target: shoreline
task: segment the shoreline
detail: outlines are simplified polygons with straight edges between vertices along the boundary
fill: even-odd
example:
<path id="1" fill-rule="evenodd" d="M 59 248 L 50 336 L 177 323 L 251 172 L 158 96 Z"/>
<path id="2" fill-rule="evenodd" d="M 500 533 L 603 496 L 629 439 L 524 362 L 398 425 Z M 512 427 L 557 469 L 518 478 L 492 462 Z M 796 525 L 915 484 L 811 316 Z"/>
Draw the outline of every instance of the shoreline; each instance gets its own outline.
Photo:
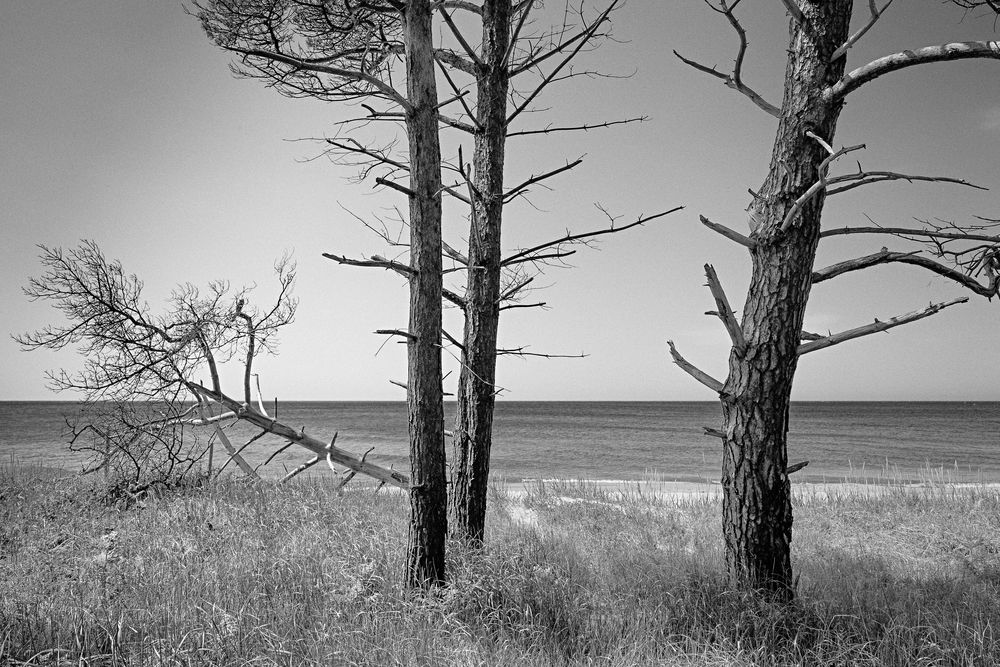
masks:
<path id="1" fill-rule="evenodd" d="M 637 480 L 539 479 L 514 482 L 498 481 L 495 487 L 510 498 L 520 500 L 531 494 L 534 490 L 544 488 L 551 492 L 583 493 L 604 496 L 611 500 L 624 500 L 630 498 L 654 498 L 660 500 L 716 500 L 721 498 L 723 489 L 720 482 Z M 792 495 L 800 500 L 823 499 L 842 497 L 876 497 L 892 493 L 930 493 L 937 494 L 979 492 L 1000 494 L 1000 482 L 900 482 L 867 480 L 863 481 L 822 482 L 801 482 L 792 484 Z"/>
<path id="2" fill-rule="evenodd" d="M 664 480 L 647 478 L 635 479 L 531 478 L 510 481 L 500 477 L 490 482 L 490 486 L 512 500 L 522 501 L 528 496 L 543 490 L 549 494 L 579 499 L 588 495 L 597 496 L 602 500 L 621 501 L 640 498 L 681 501 L 715 501 L 721 499 L 723 490 L 720 481 Z M 1000 495 L 1000 481 L 966 481 L 893 479 L 873 477 L 862 479 L 845 478 L 837 481 L 792 480 L 792 496 L 799 500 L 821 500 L 840 497 L 878 497 L 893 493 L 947 494 L 977 492 Z M 0 464 L 0 473 L 23 475 L 37 479 L 82 478 L 79 471 L 61 467 L 8 459 Z M 321 482 L 326 478 L 333 480 L 329 473 L 306 473 L 300 476 L 300 481 Z M 360 476 L 348 487 L 355 489 L 372 488 L 376 482 Z M 262 481 L 273 481 L 278 479 L 265 476 Z"/>

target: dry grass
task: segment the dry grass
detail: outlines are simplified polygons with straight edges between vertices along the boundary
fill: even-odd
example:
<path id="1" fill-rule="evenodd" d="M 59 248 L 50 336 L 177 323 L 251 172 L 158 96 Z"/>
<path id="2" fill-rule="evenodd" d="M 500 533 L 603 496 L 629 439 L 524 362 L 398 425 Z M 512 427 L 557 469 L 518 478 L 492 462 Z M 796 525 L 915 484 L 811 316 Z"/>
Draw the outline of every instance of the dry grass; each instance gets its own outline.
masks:
<path id="1" fill-rule="evenodd" d="M 448 587 L 428 596 L 413 596 L 399 590 L 407 509 L 403 495 L 359 491 L 338 497 L 324 481 L 310 480 L 280 488 L 227 482 L 172 491 L 138 504 L 116 503 L 74 478 L 39 478 L 38 472 L 7 468 L 0 477 L 0 664 L 177 665 L 546 665 L 579 664 L 749 665 L 753 664 L 984 665 L 1000 663 L 1000 498 L 982 488 L 955 493 L 892 493 L 880 497 L 806 498 L 796 502 L 795 563 L 801 577 L 796 605 L 778 606 L 725 591 L 717 504 L 713 501 L 674 502 L 629 493 L 622 499 L 583 485 L 548 485 L 517 499 L 494 492 L 487 548 L 477 553 L 450 545 Z"/>

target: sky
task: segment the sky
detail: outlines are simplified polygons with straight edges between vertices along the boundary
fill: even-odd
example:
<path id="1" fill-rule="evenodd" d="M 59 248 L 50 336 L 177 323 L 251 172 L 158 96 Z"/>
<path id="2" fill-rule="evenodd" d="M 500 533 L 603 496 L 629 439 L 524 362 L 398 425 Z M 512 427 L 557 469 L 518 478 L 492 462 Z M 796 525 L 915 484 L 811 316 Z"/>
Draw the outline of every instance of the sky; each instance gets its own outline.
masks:
<path id="1" fill-rule="evenodd" d="M 145 282 L 144 297 L 157 312 L 175 284 L 220 279 L 257 286 L 262 299 L 273 293 L 272 264 L 286 250 L 298 261 L 298 319 L 283 334 L 278 355 L 257 362 L 264 394 L 287 400 L 404 400 L 403 392 L 388 381 L 406 379 L 405 349 L 372 331 L 406 326 L 407 287 L 395 273 L 336 265 L 321 254 L 372 255 L 388 250 L 351 215 L 373 216 L 406 204 L 398 193 L 351 182 L 357 170 L 331 163 L 311 138 L 330 136 L 357 108 L 283 97 L 256 81 L 233 77 L 228 56 L 210 43 L 181 3 L 162 0 L 6 0 L 0 7 L 0 195 L 4 236 L 0 251 L 0 306 L 6 335 L 60 321 L 48 304 L 28 302 L 20 288 L 39 271 L 37 244 L 70 248 L 90 238 Z M 497 377 L 505 400 L 712 400 L 714 395 L 671 364 L 665 341 L 673 340 L 686 358 L 717 377 L 725 377 L 729 340 L 719 321 L 702 313 L 713 308 L 702 265 L 713 263 L 736 310 L 742 305 L 751 266 L 746 251 L 699 225 L 699 213 L 744 232 L 748 188 L 758 188 L 766 173 L 776 121 L 720 82 L 681 64 L 671 50 L 727 69 L 736 53 L 736 38 L 726 20 L 697 1 L 632 0 L 614 16 L 614 38 L 582 63 L 625 78 L 576 78 L 553 87 L 538 105 L 550 110 L 523 117 L 520 129 L 648 116 L 648 121 L 605 130 L 509 140 L 506 176 L 511 185 L 585 155 L 584 163 L 505 211 L 504 245 L 511 249 L 605 225 L 597 203 L 625 221 L 683 204 L 685 210 L 577 252 L 570 268 L 551 268 L 536 281 L 549 308 L 507 311 L 500 322 L 501 346 L 587 357 L 575 359 L 501 359 Z M 839 125 L 836 145 L 868 144 L 860 158 L 866 168 L 962 177 L 992 189 L 983 192 L 950 185 L 893 183 L 864 188 L 828 199 L 824 227 L 866 224 L 865 214 L 886 225 L 906 225 L 916 217 L 968 221 L 975 215 L 1000 218 L 1000 61 L 961 61 L 920 67 L 887 75 L 851 94 Z M 971 294 L 970 302 L 919 322 L 802 357 L 792 397 L 797 400 L 1000 400 L 1000 305 Z M 805 322 L 810 331 L 840 331 L 963 295 L 959 286 L 914 267 L 888 266 L 844 276 L 814 287 Z M 951 41 L 998 39 L 992 20 L 934 0 L 898 2 L 849 54 L 850 69 L 891 52 Z M 779 103 L 788 23 L 780 2 L 747 0 L 739 13 L 751 39 L 743 79 L 773 102 Z M 22 351 L 8 335 L 0 338 L 0 400 L 74 399 L 46 389 L 45 370 L 79 366 L 75 352 Z M 888 238 L 836 237 L 822 242 L 817 267 L 903 243 Z M 452 200 L 446 204 L 445 233 L 458 248 L 463 244 L 463 210 Z M 222 378 L 238 394 L 238 369 L 228 369 Z M 402 136 L 386 124 L 377 136 L 388 141 Z M 867 3 L 858 3 L 854 27 L 864 24 Z M 446 314 L 446 327 L 460 332 L 458 314 Z"/>

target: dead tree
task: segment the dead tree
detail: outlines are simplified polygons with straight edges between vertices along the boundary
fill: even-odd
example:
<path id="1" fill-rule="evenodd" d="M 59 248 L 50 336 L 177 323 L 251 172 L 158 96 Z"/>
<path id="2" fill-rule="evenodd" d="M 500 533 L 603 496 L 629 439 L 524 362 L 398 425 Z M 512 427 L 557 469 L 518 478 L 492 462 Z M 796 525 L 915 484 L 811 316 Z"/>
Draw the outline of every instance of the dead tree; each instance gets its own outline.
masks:
<path id="1" fill-rule="evenodd" d="M 501 225 L 504 206 L 581 164 L 580 159 L 534 174 L 514 187 L 504 184 L 505 150 L 507 138 L 594 129 L 641 121 L 641 117 L 566 127 L 518 128 L 543 92 L 559 82 L 596 72 L 572 70 L 569 63 L 607 37 L 612 13 L 622 0 L 610 0 L 598 11 L 589 12 L 567 5 L 561 21 L 551 25 L 538 15 L 540 1 L 486 0 L 482 3 L 448 2 L 435 4 L 436 33 L 442 35 L 432 53 L 441 75 L 444 100 L 436 106 L 438 124 L 473 142 L 472 164 L 466 164 L 460 147 L 457 160 L 439 166 L 453 176 L 439 191 L 469 209 L 468 252 L 455 251 L 457 244 L 440 243 L 440 254 L 465 281 L 459 288 L 441 290 L 446 304 L 463 310 L 465 325 L 461 337 L 442 332 L 438 345 L 452 348 L 460 363 L 450 501 L 452 533 L 477 543 L 482 537 L 491 444 L 497 354 L 557 356 L 525 352 L 524 348 L 497 350 L 497 332 L 501 310 L 545 305 L 522 302 L 532 287 L 534 268 L 572 255 L 571 245 L 591 242 L 597 235 L 625 230 L 660 216 L 645 216 L 632 224 L 567 235 L 550 242 L 502 256 Z M 412 141 L 410 118 L 402 112 L 391 90 L 394 63 L 407 65 L 401 22 L 385 7 L 318 0 L 291 4 L 278 0 L 262 0 L 251 3 L 224 3 L 229 17 L 219 26 L 220 1 L 201 8 L 209 33 L 241 55 L 237 73 L 262 79 L 285 94 L 329 100 L 356 99 L 367 95 L 389 106 L 377 108 L 367 99 L 363 115 L 341 123 L 341 132 L 324 140 L 334 161 L 360 168 L 358 177 L 412 198 L 414 168 L 417 153 L 396 151 L 394 144 L 365 143 L 354 130 L 377 123 L 401 123 Z M 391 245 L 405 248 L 410 260 L 377 256 L 355 259 L 328 252 L 325 256 L 342 264 L 389 269 L 412 281 L 415 249 L 380 227 L 361 220 Z M 380 330 L 413 343 L 411 327 Z M 349 26 L 353 36 L 348 49 L 329 34 L 338 35 Z M 412 393 L 413 373 L 406 382 L 392 381 Z M 400 213 L 399 221 L 413 230 L 412 212 L 408 223 Z"/>
<path id="2" fill-rule="evenodd" d="M 455 83 L 463 74 L 472 75 L 475 91 L 474 109 L 464 106 L 474 131 L 473 164 L 466 166 L 460 151 L 458 171 L 471 205 L 467 255 L 450 257 L 463 266 L 466 281 L 463 299 L 464 329 L 461 343 L 451 342 L 459 348 L 461 365 L 457 393 L 457 417 L 454 431 L 451 464 L 450 522 L 452 534 L 476 544 L 483 540 L 496 385 L 497 341 L 501 310 L 524 293 L 532 278 L 517 269 L 532 261 L 543 261 L 542 250 L 552 251 L 560 243 L 554 242 L 513 257 L 503 258 L 502 225 L 504 205 L 525 193 L 532 186 L 580 165 L 579 160 L 534 176 L 510 189 L 503 179 L 507 138 L 531 133 L 512 129 L 513 124 L 583 49 L 592 48 L 606 33 L 610 15 L 620 3 L 615 0 L 590 20 L 580 11 L 575 22 L 567 21 L 540 34 L 525 29 L 534 19 L 535 1 L 517 3 L 512 0 L 484 0 L 478 10 L 481 35 L 477 49 L 444 9 L 441 13 L 462 51 L 451 63 L 457 70 L 446 78 L 456 95 L 464 98 L 467 89 Z M 534 76 L 535 80 L 529 87 L 518 86 L 518 79 Z M 581 241 L 593 235 L 579 235 Z"/>
<path id="3" fill-rule="evenodd" d="M 363 100 L 367 121 L 402 122 L 406 130 L 409 152 L 408 185 L 387 179 L 384 184 L 408 197 L 410 226 L 410 263 L 397 265 L 410 282 L 409 328 L 403 333 L 408 345 L 408 401 L 411 477 L 410 494 L 411 512 L 406 573 L 408 586 L 426 586 L 445 580 L 444 546 L 447 527 L 447 502 L 441 373 L 441 166 L 438 124 L 441 119 L 434 71 L 436 54 L 432 38 L 432 15 L 437 3 L 426 0 L 389 0 L 377 3 L 340 0 L 213 0 L 196 4 L 198 15 L 208 35 L 239 59 L 233 66 L 237 74 L 260 78 L 286 95 L 314 97 L 334 101 Z M 403 76 L 405 90 L 401 92 L 393 79 Z"/>
<path id="4" fill-rule="evenodd" d="M 851 33 L 852 1 L 782 0 L 791 18 L 783 98 L 780 105 L 766 100 L 743 80 L 741 69 L 747 50 L 747 35 L 735 12 L 740 1 L 719 0 L 711 5 L 737 34 L 738 48 L 733 71 L 726 73 L 678 55 L 687 64 L 721 80 L 778 121 L 768 175 L 748 206 L 748 235 L 702 218 L 704 224 L 745 247 L 752 257 L 752 275 L 740 322 L 736 317 L 711 266 L 706 266 L 706 276 L 717 306 L 713 314 L 721 319 L 732 339 L 728 375 L 723 381 L 713 378 L 685 360 L 670 343 L 671 356 L 681 368 L 720 396 L 724 428 L 708 430 L 723 439 L 723 519 L 726 559 L 730 574 L 737 586 L 762 591 L 781 600 L 794 595 L 790 551 L 792 514 L 786 443 L 790 394 L 798 359 L 804 353 L 920 319 L 966 299 L 957 299 L 885 321 L 877 321 L 840 334 L 813 335 L 803 332 L 803 317 L 812 284 L 847 271 L 887 262 L 901 262 L 928 268 L 984 295 L 996 294 L 996 280 L 975 288 L 966 272 L 911 253 L 882 253 L 816 272 L 813 267 L 821 233 L 821 217 L 826 197 L 878 182 L 905 179 L 967 184 L 959 179 L 908 175 L 887 171 L 859 171 L 842 175 L 829 175 L 836 160 L 863 147 L 833 148 L 837 122 L 847 96 L 865 84 L 896 70 L 939 61 L 975 58 L 1000 58 L 1000 43 L 983 41 L 936 45 L 889 55 L 848 70 L 849 49 L 878 21 L 890 4 L 871 4 L 863 26 Z M 922 238 L 944 238 L 931 233 Z"/>
<path id="5" fill-rule="evenodd" d="M 533 247 L 516 249 L 503 256 L 502 222 L 506 206 L 583 163 L 580 159 L 535 173 L 512 187 L 504 178 L 506 145 L 509 138 L 598 129 L 645 120 L 638 117 L 573 126 L 519 127 L 541 95 L 553 84 L 581 75 L 596 76 L 592 71 L 573 71 L 570 65 L 581 53 L 597 47 L 609 34 L 611 16 L 622 2 L 613 0 L 590 14 L 567 6 L 560 23 L 548 24 L 538 10 L 541 3 L 485 0 L 479 6 L 459 5 L 439 8 L 445 38 L 438 50 L 438 63 L 456 114 L 445 124 L 473 138 L 473 162 L 466 165 L 460 139 L 456 162 L 443 165 L 457 177 L 443 189 L 449 196 L 468 205 L 470 226 L 465 254 L 445 242 L 441 252 L 456 273 L 465 278 L 464 286 L 444 291 L 445 301 L 463 311 L 464 327 L 461 339 L 444 331 L 443 345 L 453 347 L 460 366 L 457 393 L 457 416 L 453 436 L 449 527 L 453 535 L 476 545 L 482 541 L 484 528 L 495 397 L 499 391 L 496 382 L 496 364 L 499 355 L 570 356 L 528 352 L 522 347 L 506 349 L 497 347 L 500 313 L 506 309 L 542 307 L 545 303 L 525 303 L 536 273 L 543 266 L 561 261 L 575 252 L 574 245 L 590 245 L 601 235 L 622 232 L 675 211 L 640 217 L 631 224 L 619 225 L 610 215 L 610 226 L 582 233 L 572 232 Z M 376 182 L 384 182 L 396 171 L 410 169 L 405 159 L 331 139 L 339 150 L 348 149 L 365 157 L 363 175 L 375 164 L 388 170 Z M 399 270 L 381 256 L 365 262 L 327 254 L 336 261 Z M 478 43 L 453 15 L 458 13 L 481 34 Z M 398 246 L 384 226 L 377 231 L 387 243 Z"/>
<path id="6" fill-rule="evenodd" d="M 263 310 L 251 305 L 251 289 L 232 290 L 226 282 L 214 281 L 203 291 L 187 283 L 175 289 L 165 313 L 154 315 L 142 297 L 143 283 L 116 261 L 108 261 L 95 243 L 86 241 L 74 250 L 41 247 L 44 273 L 30 281 L 24 292 L 33 300 L 49 301 L 68 321 L 15 337 L 26 350 L 77 347 L 85 359 L 82 372 L 59 371 L 49 374 L 51 388 L 83 394 L 82 418 L 73 425 L 73 447 L 93 453 L 91 470 L 112 470 L 131 494 L 157 483 L 169 483 L 205 459 L 215 439 L 222 443 L 229 458 L 249 476 L 257 476 L 240 452 L 265 434 L 272 434 L 362 474 L 407 489 L 409 479 L 306 434 L 304 428 L 294 429 L 268 414 L 258 387 L 256 403 L 250 391 L 254 360 L 263 352 L 274 352 L 279 331 L 292 322 L 297 304 L 292 295 L 295 272 L 287 258 L 276 265 L 279 289 L 272 306 Z M 227 394 L 221 384 L 220 367 L 228 363 L 242 364 L 244 383 L 238 399 Z M 239 448 L 232 443 L 224 428 L 240 420 L 260 430 Z M 204 438 L 191 437 L 194 431 L 209 432 L 207 448 Z"/>

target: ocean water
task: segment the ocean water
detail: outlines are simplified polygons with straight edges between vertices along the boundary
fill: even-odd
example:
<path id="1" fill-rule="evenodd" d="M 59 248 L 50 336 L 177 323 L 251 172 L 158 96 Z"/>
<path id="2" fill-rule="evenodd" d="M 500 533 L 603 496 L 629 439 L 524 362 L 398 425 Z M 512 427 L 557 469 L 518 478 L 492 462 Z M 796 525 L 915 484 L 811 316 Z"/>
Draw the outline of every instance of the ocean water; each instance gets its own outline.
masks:
<path id="1" fill-rule="evenodd" d="M 690 481 L 718 480 L 721 461 L 721 441 L 703 434 L 702 426 L 719 426 L 721 419 L 719 403 L 667 402 L 498 402 L 496 412 L 492 458 L 493 475 L 512 481 L 555 478 L 628 480 L 653 478 Z M 1000 481 L 1000 403 L 855 402 L 800 402 L 792 405 L 789 440 L 789 462 L 810 461 L 809 467 L 795 474 L 798 481 L 837 481 L 848 479 L 922 480 L 931 477 L 954 481 Z M 338 446 L 360 454 L 373 447 L 369 460 L 407 470 L 406 404 L 399 402 L 291 402 L 279 405 L 279 420 L 323 439 L 338 433 Z M 78 470 L 84 459 L 67 451 L 65 417 L 75 413 L 76 404 L 57 402 L 0 402 L 0 458 Z M 313 456 L 294 446 L 276 458 L 263 472 L 278 476 Z M 284 443 L 269 435 L 250 446 L 243 454 L 253 464 L 260 463 Z M 240 425 L 229 432 L 236 447 L 256 432 Z M 454 422 L 454 404 L 446 404 L 447 428 Z"/>

